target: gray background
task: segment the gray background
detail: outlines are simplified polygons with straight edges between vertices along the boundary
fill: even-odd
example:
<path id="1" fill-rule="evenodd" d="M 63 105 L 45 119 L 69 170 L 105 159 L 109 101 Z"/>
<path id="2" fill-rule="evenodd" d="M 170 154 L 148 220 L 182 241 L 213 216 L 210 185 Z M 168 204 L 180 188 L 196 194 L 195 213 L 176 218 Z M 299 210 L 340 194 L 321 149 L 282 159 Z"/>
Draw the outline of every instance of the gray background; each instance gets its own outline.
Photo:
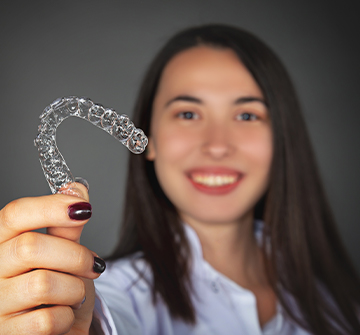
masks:
<path id="1" fill-rule="evenodd" d="M 360 235 L 358 193 L 360 181 L 359 174 L 360 169 L 359 152 L 360 134 L 359 91 L 360 87 L 359 8 L 356 1 L 266 1 L 244 0 L 232 1 L 191 1 L 149 1 L 1 1 L 0 10 L 0 158 L 0 207 L 19 197 L 49 194 L 49 189 L 43 176 L 33 143 L 41 111 L 57 97 L 70 95 L 85 96 L 123 113 L 130 115 L 137 90 L 144 70 L 157 49 L 175 32 L 190 25 L 208 23 L 228 23 L 248 29 L 266 41 L 281 57 L 292 75 L 300 96 L 323 178 L 338 224 L 341 235 L 359 271 L 360 269 Z M 58 128 L 58 145 L 75 176 L 82 176 L 89 181 L 93 216 L 83 232 L 82 243 L 104 257 L 112 250 L 116 241 L 122 209 L 126 164 L 130 153 L 120 144 L 101 130 L 82 120 L 70 118 Z"/>

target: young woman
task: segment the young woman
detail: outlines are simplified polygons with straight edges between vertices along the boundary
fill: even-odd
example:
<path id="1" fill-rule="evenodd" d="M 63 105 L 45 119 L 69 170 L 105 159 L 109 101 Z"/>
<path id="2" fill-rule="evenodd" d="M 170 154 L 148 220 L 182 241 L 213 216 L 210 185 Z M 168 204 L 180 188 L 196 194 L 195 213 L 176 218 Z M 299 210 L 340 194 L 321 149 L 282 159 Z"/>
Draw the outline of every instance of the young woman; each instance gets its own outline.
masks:
<path id="1" fill-rule="evenodd" d="M 340 241 L 324 194 L 295 92 L 285 69 L 273 52 L 253 35 L 229 26 L 213 25 L 183 31 L 171 39 L 157 55 L 144 79 L 135 111 L 135 121 L 150 137 L 147 155 L 131 157 L 125 210 L 120 241 L 110 260 L 107 273 L 99 279 L 98 286 L 118 328 L 126 333 L 163 334 L 261 334 L 261 329 L 270 334 L 351 334 L 360 333 L 359 315 L 360 293 L 359 281 Z"/>
<path id="2" fill-rule="evenodd" d="M 17 200 L 0 211 L 0 255 L 4 258 L 0 278 L 0 291 L 4 302 L 0 308 L 0 333 L 62 333 L 68 331 L 75 334 L 92 333 L 136 334 L 360 334 L 359 316 L 360 294 L 357 275 L 341 243 L 321 185 L 306 129 L 292 84 L 282 64 L 269 48 L 251 34 L 236 28 L 220 25 L 210 25 L 186 30 L 173 37 L 158 54 L 146 73 L 135 110 L 134 122 L 150 136 L 146 155 L 131 155 L 124 218 L 118 247 L 108 261 L 107 271 L 96 281 L 97 296 L 93 318 L 95 294 L 92 282 L 104 268 L 104 263 L 94 254 L 77 243 L 83 226 L 91 214 L 89 203 L 64 195 Z M 28 231 L 36 228 L 50 226 L 49 235 L 39 235 Z"/>

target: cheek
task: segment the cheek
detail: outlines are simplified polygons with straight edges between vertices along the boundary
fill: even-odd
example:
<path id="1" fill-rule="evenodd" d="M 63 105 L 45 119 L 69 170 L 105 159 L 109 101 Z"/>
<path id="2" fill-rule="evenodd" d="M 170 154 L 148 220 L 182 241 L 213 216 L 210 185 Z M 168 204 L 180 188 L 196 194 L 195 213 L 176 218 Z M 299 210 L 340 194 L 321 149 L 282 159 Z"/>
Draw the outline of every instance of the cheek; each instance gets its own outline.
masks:
<path id="1" fill-rule="evenodd" d="M 254 131 L 242 134 L 242 140 L 239 140 L 242 152 L 248 159 L 249 164 L 252 164 L 252 169 L 260 170 L 265 172 L 269 172 L 273 154 L 273 144 L 272 135 L 270 127 L 266 126 L 260 127 Z"/>
<path id="2" fill-rule="evenodd" d="M 193 148 L 195 143 L 197 142 L 196 135 L 183 129 L 179 129 L 176 127 L 171 127 L 162 127 L 162 131 L 158 132 L 154 140 L 154 145 L 157 157 L 155 161 L 159 161 L 160 166 L 160 160 L 162 164 L 168 164 L 172 162 L 176 163 L 180 160 L 182 160 L 186 157 L 188 157 Z"/>
<path id="3" fill-rule="evenodd" d="M 179 178 L 179 172 L 182 165 L 181 164 L 188 155 L 191 150 L 189 141 L 187 137 L 184 137 L 183 133 L 174 131 L 169 128 L 165 128 L 167 129 L 157 133 L 154 139 L 154 147 L 156 154 L 154 162 L 154 166 L 157 178 L 164 192 L 172 203 L 177 204 L 178 197 L 181 192 L 181 178 Z"/>
<path id="4" fill-rule="evenodd" d="M 159 127 L 160 131 L 157 132 L 154 138 L 154 146 L 156 154 L 154 165 L 158 180 L 164 192 L 172 203 L 177 204 L 181 203 L 181 196 L 183 193 L 184 180 L 180 177 L 184 174 L 184 167 L 193 157 L 196 150 L 194 150 L 198 141 L 199 136 L 192 134 L 187 130 L 166 126 L 168 127 Z"/>

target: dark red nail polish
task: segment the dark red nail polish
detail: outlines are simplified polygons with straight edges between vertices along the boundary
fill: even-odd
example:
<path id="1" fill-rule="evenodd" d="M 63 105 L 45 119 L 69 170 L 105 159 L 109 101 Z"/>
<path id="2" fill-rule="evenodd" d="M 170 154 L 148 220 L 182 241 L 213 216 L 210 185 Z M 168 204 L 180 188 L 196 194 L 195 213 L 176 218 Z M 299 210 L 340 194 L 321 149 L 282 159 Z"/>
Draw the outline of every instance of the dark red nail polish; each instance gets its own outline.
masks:
<path id="1" fill-rule="evenodd" d="M 86 220 L 90 218 L 92 214 L 92 207 L 90 203 L 84 202 L 78 202 L 80 203 L 75 203 L 69 206 L 68 209 L 68 215 L 71 219 L 76 220 Z"/>
<path id="2" fill-rule="evenodd" d="M 106 268 L 106 264 L 105 261 L 98 257 L 94 257 L 94 261 L 93 270 L 94 272 L 99 273 L 99 274 L 104 272 Z"/>

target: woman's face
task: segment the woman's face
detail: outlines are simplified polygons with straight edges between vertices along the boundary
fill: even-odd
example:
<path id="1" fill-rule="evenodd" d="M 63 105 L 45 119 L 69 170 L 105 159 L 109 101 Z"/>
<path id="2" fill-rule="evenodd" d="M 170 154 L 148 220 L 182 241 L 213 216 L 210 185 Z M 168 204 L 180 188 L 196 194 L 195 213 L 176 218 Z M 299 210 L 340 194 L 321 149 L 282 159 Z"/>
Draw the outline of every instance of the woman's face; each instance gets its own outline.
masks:
<path id="1" fill-rule="evenodd" d="M 199 46 L 182 52 L 175 56 L 164 69 L 154 101 L 149 145 L 147 158 L 154 161 L 155 171 L 160 184 L 167 196 L 176 207 L 182 219 L 190 224 L 195 221 L 199 223 L 234 223 L 253 216 L 253 208 L 267 189 L 273 148 L 271 127 L 268 113 L 261 90 L 251 75 L 232 50 Z"/>

